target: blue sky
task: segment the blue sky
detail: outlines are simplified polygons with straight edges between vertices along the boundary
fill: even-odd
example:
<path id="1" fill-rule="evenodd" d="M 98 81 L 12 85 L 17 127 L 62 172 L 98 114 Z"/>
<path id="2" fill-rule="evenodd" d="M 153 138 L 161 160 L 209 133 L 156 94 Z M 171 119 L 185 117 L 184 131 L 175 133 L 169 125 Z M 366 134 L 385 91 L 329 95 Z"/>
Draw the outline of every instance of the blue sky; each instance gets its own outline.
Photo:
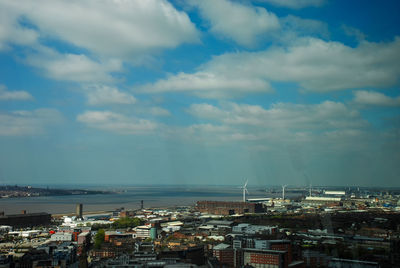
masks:
<path id="1" fill-rule="evenodd" d="M 400 186 L 400 95 L 399 91 L 400 63 L 400 5 L 398 1 L 262 0 L 175 0 L 105 0 L 99 1 L 35 0 L 0 0 L 0 183 L 25 184 L 210 184 L 214 185 L 241 184 L 247 178 L 250 185 L 259 186 L 279 184 L 302 185 L 333 185 Z"/>

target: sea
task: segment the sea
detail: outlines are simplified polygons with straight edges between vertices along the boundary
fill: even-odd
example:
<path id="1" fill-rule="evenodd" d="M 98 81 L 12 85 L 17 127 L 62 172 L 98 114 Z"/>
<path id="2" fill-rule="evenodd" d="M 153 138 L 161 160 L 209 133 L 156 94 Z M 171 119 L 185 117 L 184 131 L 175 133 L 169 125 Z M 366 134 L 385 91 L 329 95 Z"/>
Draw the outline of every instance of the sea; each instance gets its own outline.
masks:
<path id="1" fill-rule="evenodd" d="M 198 201 L 202 200 L 223 201 L 242 201 L 243 197 L 242 189 L 235 186 L 189 186 L 153 185 L 146 186 L 100 187 L 96 186 L 76 187 L 73 189 L 103 190 L 111 192 L 111 193 L 104 194 L 50 196 L 7 198 L 0 199 L 0 211 L 4 211 L 5 215 L 14 214 L 20 214 L 24 209 L 27 213 L 44 212 L 55 214 L 66 214 L 75 212 L 76 204 L 83 204 L 83 212 L 111 211 L 117 209 L 123 208 L 127 210 L 132 210 L 140 208 L 142 199 L 145 208 L 162 208 L 182 206 L 192 206 Z M 281 193 L 269 193 L 264 189 L 249 189 L 249 193 L 246 198 L 255 198 L 280 197 Z M 69 187 L 57 187 L 71 189 L 70 185 Z"/>

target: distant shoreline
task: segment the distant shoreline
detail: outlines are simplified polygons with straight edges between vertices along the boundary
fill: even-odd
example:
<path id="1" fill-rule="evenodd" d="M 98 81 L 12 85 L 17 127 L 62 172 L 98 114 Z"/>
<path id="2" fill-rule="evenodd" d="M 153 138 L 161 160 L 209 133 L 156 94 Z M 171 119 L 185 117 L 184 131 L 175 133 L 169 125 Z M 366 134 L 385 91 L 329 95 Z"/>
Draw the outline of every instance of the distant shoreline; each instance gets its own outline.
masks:
<path id="1" fill-rule="evenodd" d="M 47 196 L 54 196 L 77 195 L 87 195 L 106 194 L 110 194 L 114 192 L 99 190 L 75 189 L 55 189 L 35 187 L 29 186 L 6 185 L 4 186 L 0 186 L 0 199 L 8 199 L 36 197 Z"/>
<path id="2" fill-rule="evenodd" d="M 104 214 L 109 214 L 113 212 L 108 210 L 106 211 L 88 211 L 83 213 L 83 216 L 91 215 Z M 61 217 L 66 216 L 71 217 L 76 215 L 77 214 L 72 212 L 70 213 L 55 213 L 50 215 L 53 217 Z"/>

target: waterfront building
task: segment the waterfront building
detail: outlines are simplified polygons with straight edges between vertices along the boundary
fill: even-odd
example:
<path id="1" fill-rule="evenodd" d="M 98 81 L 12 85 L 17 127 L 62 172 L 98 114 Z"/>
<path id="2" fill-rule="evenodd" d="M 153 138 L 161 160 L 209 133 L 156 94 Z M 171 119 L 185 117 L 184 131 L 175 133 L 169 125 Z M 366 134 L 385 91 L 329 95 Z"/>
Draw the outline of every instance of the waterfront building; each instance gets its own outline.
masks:
<path id="1" fill-rule="evenodd" d="M 81 204 L 77 204 L 76 207 L 76 219 L 83 219 L 83 205 Z"/>
<path id="2" fill-rule="evenodd" d="M 260 213 L 264 211 L 262 204 L 258 203 L 236 202 L 214 201 L 198 201 L 196 208 L 202 213 L 212 214 L 219 215 L 231 215 L 235 214 L 254 213 Z"/>
<path id="3" fill-rule="evenodd" d="M 343 200 L 341 197 L 333 197 L 317 196 L 308 196 L 304 199 L 307 201 L 320 202 L 339 202 Z"/>
<path id="4" fill-rule="evenodd" d="M 43 226 L 50 225 L 51 221 L 51 214 L 50 214 L 44 212 L 40 213 L 29 213 L 0 216 L 0 225 L 6 225 L 11 226 L 15 228 L 31 227 L 38 226 Z"/>
<path id="5" fill-rule="evenodd" d="M 332 195 L 339 196 L 343 196 L 347 193 L 344 191 L 331 191 L 325 190 L 324 193 L 326 195 Z"/>

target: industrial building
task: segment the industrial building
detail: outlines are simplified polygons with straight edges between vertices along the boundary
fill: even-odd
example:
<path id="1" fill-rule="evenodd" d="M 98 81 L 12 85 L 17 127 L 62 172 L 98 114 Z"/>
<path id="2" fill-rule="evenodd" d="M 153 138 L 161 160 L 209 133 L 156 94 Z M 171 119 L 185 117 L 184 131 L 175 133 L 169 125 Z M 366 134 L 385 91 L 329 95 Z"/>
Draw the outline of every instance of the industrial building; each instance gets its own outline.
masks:
<path id="1" fill-rule="evenodd" d="M 326 195 L 330 195 L 341 196 L 345 196 L 346 194 L 346 192 L 344 191 L 331 191 L 325 190 L 324 193 Z"/>
<path id="2" fill-rule="evenodd" d="M 231 215 L 235 214 L 254 213 L 260 213 L 264 211 L 262 204 L 258 203 L 236 202 L 214 201 L 197 201 L 197 208 L 201 213 L 205 213 L 217 215 Z"/>
<path id="3" fill-rule="evenodd" d="M 320 202 L 338 202 L 343 201 L 343 198 L 339 197 L 334 197 L 318 196 L 308 196 L 304 199 L 307 201 Z"/>

